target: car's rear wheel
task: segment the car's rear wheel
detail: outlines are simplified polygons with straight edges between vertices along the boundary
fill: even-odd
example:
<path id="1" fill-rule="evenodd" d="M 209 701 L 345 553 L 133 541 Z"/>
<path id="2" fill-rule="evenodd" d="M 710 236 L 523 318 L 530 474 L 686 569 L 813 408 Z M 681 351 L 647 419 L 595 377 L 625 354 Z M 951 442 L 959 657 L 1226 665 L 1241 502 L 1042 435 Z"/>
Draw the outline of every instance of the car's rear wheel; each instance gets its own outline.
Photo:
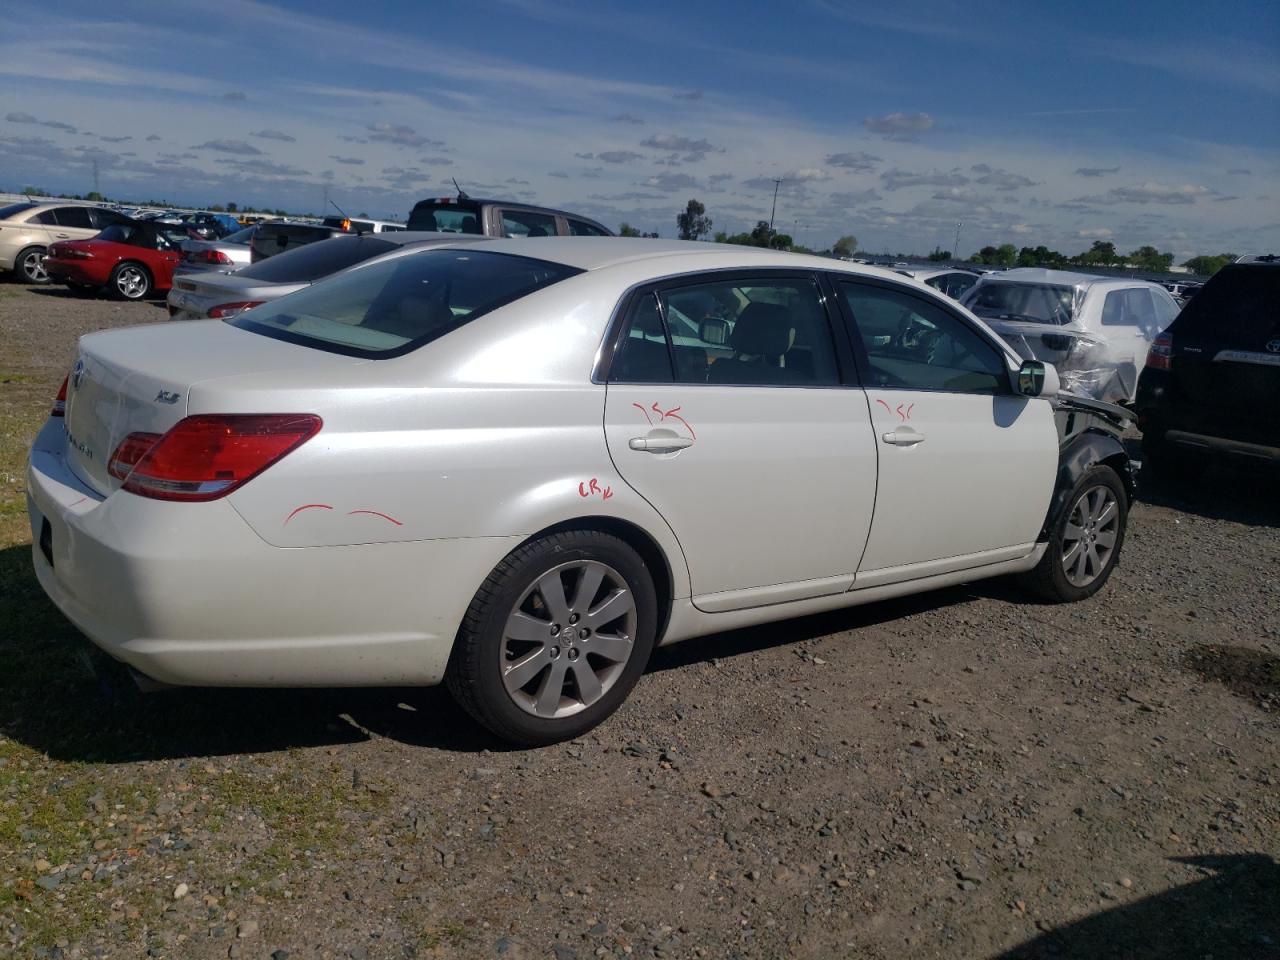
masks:
<path id="1" fill-rule="evenodd" d="M 457 637 L 446 678 L 451 693 L 476 720 L 503 739 L 526 745 L 542 745 L 576 737 L 600 723 L 617 709 L 642 674 L 655 640 L 657 601 L 652 579 L 639 555 L 621 539 L 598 531 L 568 531 L 537 538 L 511 552 L 488 577 L 474 598 Z"/>
<path id="2" fill-rule="evenodd" d="M 1126 532 L 1128 499 L 1120 476 L 1110 466 L 1098 465 L 1087 470 L 1071 491 L 1066 506 L 1050 531 L 1048 547 L 1038 566 L 1024 577 L 1026 585 L 1042 598 L 1055 602 L 1072 602 L 1084 599 L 1096 593 L 1108 580 L 1118 561 Z"/>
<path id="3" fill-rule="evenodd" d="M 108 285 L 112 294 L 126 300 L 141 300 L 146 298 L 151 291 L 152 283 L 150 275 L 146 268 L 136 262 L 124 262 L 117 265 L 111 273 Z"/>
<path id="4" fill-rule="evenodd" d="M 35 284 L 49 284 L 49 278 L 44 265 L 46 250 L 42 247 L 28 247 L 20 252 L 15 260 L 16 271 L 26 283 Z"/>

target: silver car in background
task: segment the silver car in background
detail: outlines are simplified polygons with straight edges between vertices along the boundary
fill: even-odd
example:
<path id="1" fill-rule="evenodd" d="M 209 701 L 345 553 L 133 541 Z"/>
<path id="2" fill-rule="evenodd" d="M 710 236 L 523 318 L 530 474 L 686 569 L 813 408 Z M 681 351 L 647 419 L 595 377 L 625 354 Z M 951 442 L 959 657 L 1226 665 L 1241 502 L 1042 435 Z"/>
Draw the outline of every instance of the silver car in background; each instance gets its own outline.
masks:
<path id="1" fill-rule="evenodd" d="M 254 225 L 241 229 L 219 240 L 187 240 L 182 243 L 182 263 L 174 270 L 175 276 L 193 273 L 216 272 L 226 274 L 250 264 L 250 243 L 258 227 Z"/>
<path id="2" fill-rule="evenodd" d="M 228 319 L 254 307 L 302 289 L 324 278 L 410 245 L 429 246 L 444 243 L 466 243 L 483 239 L 440 233 L 398 231 L 393 233 L 342 235 L 306 245 L 255 263 L 231 273 L 205 272 L 176 276 L 166 302 L 170 318 L 176 320 Z"/>

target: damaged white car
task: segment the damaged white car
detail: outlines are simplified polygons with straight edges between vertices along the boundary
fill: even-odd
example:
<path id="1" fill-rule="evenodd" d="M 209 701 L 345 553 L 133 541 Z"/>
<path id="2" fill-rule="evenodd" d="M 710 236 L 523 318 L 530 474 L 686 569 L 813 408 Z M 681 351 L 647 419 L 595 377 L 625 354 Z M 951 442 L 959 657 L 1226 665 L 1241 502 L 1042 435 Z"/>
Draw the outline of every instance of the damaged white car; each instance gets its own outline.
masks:
<path id="1" fill-rule="evenodd" d="M 1056 366 L 1063 391 L 1098 400 L 1129 405 L 1135 398 L 1138 376 L 1144 365 L 1150 342 L 1176 318 L 1179 306 L 1168 292 L 1155 283 L 1123 278 L 1112 278 L 1052 270 L 1027 268 L 1011 270 L 981 278 L 962 298 L 962 302 L 1010 344 L 1023 359 L 1038 359 Z"/>

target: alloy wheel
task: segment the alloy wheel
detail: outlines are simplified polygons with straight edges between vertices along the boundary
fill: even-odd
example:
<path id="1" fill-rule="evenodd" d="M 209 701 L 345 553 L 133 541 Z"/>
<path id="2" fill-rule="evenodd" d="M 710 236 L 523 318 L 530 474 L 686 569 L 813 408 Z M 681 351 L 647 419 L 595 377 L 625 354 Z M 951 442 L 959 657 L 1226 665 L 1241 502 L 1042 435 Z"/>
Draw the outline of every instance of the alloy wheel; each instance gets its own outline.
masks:
<path id="1" fill-rule="evenodd" d="M 31 283 L 44 283 L 48 281 L 48 276 L 44 266 L 45 252 L 38 250 L 30 250 L 23 256 L 20 268 L 25 279 Z"/>
<path id="2" fill-rule="evenodd" d="M 615 569 L 597 560 L 578 560 L 549 569 L 530 585 L 512 609 L 504 626 L 500 652 L 503 684 L 512 701 L 528 713 L 543 719 L 569 717 L 595 704 L 619 680 L 632 654 L 637 622 L 636 602 L 631 588 Z"/>
<path id="3" fill-rule="evenodd" d="M 1075 587 L 1087 587 L 1103 574 L 1109 564 L 1116 545 L 1120 512 L 1116 497 L 1110 487 L 1101 484 L 1085 489 L 1072 507 L 1063 531 L 1061 550 L 1061 562 L 1066 579 Z"/>
<path id="4" fill-rule="evenodd" d="M 116 279 L 116 285 L 121 295 L 129 299 L 137 299 L 146 294 L 148 287 L 148 280 L 139 267 L 127 266 L 118 271 Z"/>

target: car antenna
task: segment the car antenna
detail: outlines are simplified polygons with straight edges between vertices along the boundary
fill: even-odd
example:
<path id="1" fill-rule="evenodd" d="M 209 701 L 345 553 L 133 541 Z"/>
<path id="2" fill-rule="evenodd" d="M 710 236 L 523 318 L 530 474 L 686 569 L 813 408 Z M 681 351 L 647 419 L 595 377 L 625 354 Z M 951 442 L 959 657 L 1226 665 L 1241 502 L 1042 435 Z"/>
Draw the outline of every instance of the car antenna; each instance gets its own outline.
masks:
<path id="1" fill-rule="evenodd" d="M 459 186 L 455 177 L 450 177 L 453 183 L 458 192 L 458 200 L 469 200 L 470 198 L 468 194 Z"/>

